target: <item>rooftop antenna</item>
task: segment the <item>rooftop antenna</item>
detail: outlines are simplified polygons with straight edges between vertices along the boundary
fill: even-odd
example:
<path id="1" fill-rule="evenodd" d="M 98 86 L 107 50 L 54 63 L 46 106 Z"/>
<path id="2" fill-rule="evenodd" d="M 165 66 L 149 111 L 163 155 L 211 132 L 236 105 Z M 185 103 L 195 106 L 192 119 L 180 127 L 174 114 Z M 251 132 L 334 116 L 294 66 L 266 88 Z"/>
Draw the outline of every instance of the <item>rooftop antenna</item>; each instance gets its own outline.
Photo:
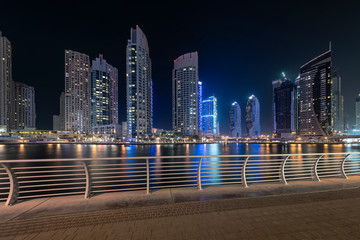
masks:
<path id="1" fill-rule="evenodd" d="M 331 40 L 329 43 L 329 51 L 331 51 Z"/>

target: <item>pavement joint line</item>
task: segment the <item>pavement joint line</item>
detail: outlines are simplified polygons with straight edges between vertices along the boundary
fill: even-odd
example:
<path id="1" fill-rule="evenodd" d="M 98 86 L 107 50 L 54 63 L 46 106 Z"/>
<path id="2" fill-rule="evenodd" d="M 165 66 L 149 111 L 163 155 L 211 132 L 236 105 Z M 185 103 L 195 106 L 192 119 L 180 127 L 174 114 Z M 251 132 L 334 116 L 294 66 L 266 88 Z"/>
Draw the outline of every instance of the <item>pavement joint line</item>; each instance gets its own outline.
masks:
<path id="1" fill-rule="evenodd" d="M 52 197 L 48 198 L 47 198 L 43 201 L 42 201 L 34 206 L 19 214 L 8 220 L 10 221 L 15 219 L 26 213 L 35 208 L 39 206 L 52 198 Z"/>

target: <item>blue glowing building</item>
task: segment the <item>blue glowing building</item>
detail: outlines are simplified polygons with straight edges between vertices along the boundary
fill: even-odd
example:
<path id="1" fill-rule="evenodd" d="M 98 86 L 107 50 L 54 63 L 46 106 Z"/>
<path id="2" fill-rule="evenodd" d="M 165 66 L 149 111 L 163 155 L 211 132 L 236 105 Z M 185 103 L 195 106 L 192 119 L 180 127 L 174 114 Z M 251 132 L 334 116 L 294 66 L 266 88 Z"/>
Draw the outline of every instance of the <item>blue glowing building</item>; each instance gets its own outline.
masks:
<path id="1" fill-rule="evenodd" d="M 255 137 L 260 135 L 260 105 L 258 99 L 253 95 L 249 97 L 246 108 L 246 125 L 247 137 Z"/>
<path id="2" fill-rule="evenodd" d="M 202 101 L 202 106 L 201 123 L 202 127 L 201 129 L 205 137 L 214 137 L 219 135 L 219 124 L 218 119 L 217 104 L 217 100 L 215 96 L 212 96 Z"/>
<path id="3" fill-rule="evenodd" d="M 241 128 L 241 109 L 238 103 L 236 102 L 234 102 L 231 107 L 230 112 L 230 136 L 236 138 L 241 137 L 242 133 Z"/>

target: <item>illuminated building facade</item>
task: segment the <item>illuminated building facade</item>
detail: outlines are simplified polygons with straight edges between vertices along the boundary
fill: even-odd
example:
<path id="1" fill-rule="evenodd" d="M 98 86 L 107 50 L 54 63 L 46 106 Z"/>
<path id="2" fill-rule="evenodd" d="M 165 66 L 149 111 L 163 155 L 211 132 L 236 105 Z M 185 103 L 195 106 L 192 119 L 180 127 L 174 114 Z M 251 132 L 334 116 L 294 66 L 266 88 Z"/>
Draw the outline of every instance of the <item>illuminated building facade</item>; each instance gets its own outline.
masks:
<path id="1" fill-rule="evenodd" d="M 146 36 L 140 28 L 137 25 L 135 29 L 131 28 L 130 34 L 130 38 L 128 41 L 126 52 L 126 71 L 127 113 L 127 118 L 129 134 L 130 138 L 135 139 L 152 133 L 153 117 L 153 101 L 152 96 L 153 92 L 152 87 L 151 59 L 150 59 L 148 43 Z"/>
<path id="2" fill-rule="evenodd" d="M 200 80 L 198 83 L 199 89 L 199 93 L 198 93 L 199 98 L 198 102 L 199 100 L 199 129 L 202 129 L 202 123 L 201 119 L 202 111 L 202 101 L 203 101 L 202 97 L 203 93 L 203 88 L 202 83 Z"/>
<path id="3" fill-rule="evenodd" d="M 356 99 L 356 106 L 355 104 L 356 110 L 355 112 L 356 116 L 356 129 L 359 130 L 360 130 L 360 93 L 359 95 Z"/>
<path id="4" fill-rule="evenodd" d="M 91 74 L 91 126 L 118 124 L 118 70 L 114 67 L 109 64 L 105 61 L 100 53 L 99 57 L 92 61 Z"/>
<path id="5" fill-rule="evenodd" d="M 10 123 L 10 118 L 11 106 L 10 106 L 12 78 L 12 49 L 10 41 L 4 36 L 0 30 L 0 127 L 9 131 Z"/>
<path id="6" fill-rule="evenodd" d="M 216 97 L 212 96 L 210 96 L 210 97 L 202 101 L 202 112 L 201 117 L 202 125 L 202 129 L 201 129 L 205 137 L 214 137 L 219 135 L 219 127 L 218 116 L 217 105 L 217 101 Z"/>
<path id="7" fill-rule="evenodd" d="M 85 133 L 91 131 L 90 111 L 91 113 L 90 94 L 90 83 L 89 79 L 90 69 L 90 65 L 89 56 L 85 54 L 70 50 L 65 50 L 65 131 L 71 131 Z"/>
<path id="8" fill-rule="evenodd" d="M 64 131 L 65 129 L 65 92 L 61 92 L 60 99 L 60 114 L 58 115 L 53 115 L 53 130 L 56 131 Z"/>
<path id="9" fill-rule="evenodd" d="M 236 138 L 240 137 L 242 136 L 241 121 L 241 110 L 240 105 L 236 102 L 234 102 L 231 107 L 230 112 L 230 136 Z"/>
<path id="10" fill-rule="evenodd" d="M 297 120 L 298 120 L 297 113 L 297 86 L 292 82 L 286 78 L 286 80 L 282 82 L 280 86 L 274 89 L 274 133 L 280 136 L 282 135 L 285 136 L 292 133 L 296 134 Z"/>
<path id="11" fill-rule="evenodd" d="M 341 85 L 341 77 L 338 73 L 337 71 L 333 71 L 331 78 L 332 109 L 331 112 L 332 112 L 332 116 L 333 128 L 334 134 L 342 135 L 344 132 L 344 97 L 342 96 Z"/>
<path id="12" fill-rule="evenodd" d="M 249 97 L 246 108 L 246 129 L 247 137 L 255 137 L 260 135 L 260 105 L 258 99 L 253 95 Z"/>
<path id="13" fill-rule="evenodd" d="M 174 60 L 174 68 L 172 72 L 172 106 L 173 128 L 174 132 L 179 132 L 185 135 L 198 135 L 200 122 L 200 100 L 202 97 L 202 84 L 199 80 L 198 65 L 198 52 L 192 52 L 183 55 Z"/>
<path id="14" fill-rule="evenodd" d="M 332 106 L 331 77 L 331 48 L 330 50 L 311 60 L 300 68 L 300 84 L 299 105 L 300 109 L 299 124 L 299 134 L 302 136 L 326 136 L 331 135 L 333 131 L 332 116 Z"/>
<path id="15" fill-rule="evenodd" d="M 35 92 L 34 88 L 23 83 L 13 82 L 12 90 L 12 94 L 13 98 L 11 102 L 12 113 L 10 119 L 10 128 L 13 129 L 20 130 L 30 128 L 35 128 L 36 115 L 35 110 Z"/>

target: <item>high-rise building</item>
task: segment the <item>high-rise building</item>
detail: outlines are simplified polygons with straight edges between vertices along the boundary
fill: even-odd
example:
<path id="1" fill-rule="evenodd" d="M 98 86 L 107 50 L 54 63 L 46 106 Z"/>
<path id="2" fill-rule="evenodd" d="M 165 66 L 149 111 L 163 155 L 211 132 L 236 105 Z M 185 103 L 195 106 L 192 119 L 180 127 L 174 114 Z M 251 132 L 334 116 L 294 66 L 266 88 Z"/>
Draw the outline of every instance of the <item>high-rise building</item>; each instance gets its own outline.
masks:
<path id="1" fill-rule="evenodd" d="M 201 82 L 199 82 L 198 63 L 198 52 L 192 52 L 183 55 L 174 60 L 174 68 L 172 74 L 172 106 L 173 128 L 174 132 L 179 132 L 185 135 L 197 135 L 199 132 L 200 106 L 200 91 L 202 91 Z"/>
<path id="2" fill-rule="evenodd" d="M 35 128 L 36 115 L 35 110 L 35 92 L 34 88 L 23 83 L 13 82 L 12 90 L 12 94 L 13 98 L 11 101 L 11 105 L 12 111 L 10 119 L 10 128 L 19 130 L 29 128 Z"/>
<path id="3" fill-rule="evenodd" d="M 61 92 L 60 99 L 60 114 L 58 115 L 53 115 L 53 130 L 56 131 L 64 131 L 65 129 L 65 92 Z"/>
<path id="4" fill-rule="evenodd" d="M 356 109 L 355 111 L 356 117 L 356 129 L 359 130 L 360 130 L 360 93 L 359 95 L 356 99 L 356 107 L 355 105 Z"/>
<path id="5" fill-rule="evenodd" d="M 91 72 L 91 126 L 93 127 L 103 125 L 118 124 L 118 70 L 114 67 L 109 64 L 105 61 L 100 53 L 99 57 L 92 61 Z"/>
<path id="6" fill-rule="evenodd" d="M 127 92 L 127 118 L 129 134 L 130 138 L 139 138 L 142 136 L 147 135 L 152 133 L 153 118 L 152 83 L 151 62 L 147 38 L 141 29 L 137 25 L 135 29 L 131 28 L 130 35 L 127 46 L 126 65 L 126 80 L 127 84 L 126 88 Z"/>
<path id="7" fill-rule="evenodd" d="M 234 102 L 231 107 L 230 112 L 230 136 L 236 138 L 237 138 L 242 136 L 241 121 L 241 109 L 238 103 L 236 102 Z"/>
<path id="8" fill-rule="evenodd" d="M 0 30 L 0 128 L 10 130 L 10 124 L 11 106 L 10 102 L 11 96 L 12 74 L 12 49 L 10 41 L 4 36 L 2 36 L 2 32 Z"/>
<path id="9" fill-rule="evenodd" d="M 85 133 L 91 131 L 90 111 L 91 113 L 90 94 L 90 82 L 89 78 L 90 70 L 90 65 L 89 56 L 85 54 L 70 50 L 65 50 L 65 130 L 68 131 L 80 132 Z"/>
<path id="10" fill-rule="evenodd" d="M 292 133 L 296 134 L 297 118 L 297 86 L 287 78 L 280 86 L 274 89 L 274 133 L 279 136 L 289 136 L 289 138 Z"/>
<path id="11" fill-rule="evenodd" d="M 214 137 L 219 135 L 219 128 L 218 115 L 217 104 L 217 100 L 215 96 L 210 96 L 210 97 L 202 101 L 202 113 L 201 115 L 202 129 L 201 129 L 205 137 Z"/>
<path id="12" fill-rule="evenodd" d="M 275 88 L 277 88 L 281 86 L 282 82 L 283 82 L 281 78 L 273 81 L 272 82 L 272 91 L 273 95 L 272 104 L 272 112 L 273 126 L 274 132 L 275 134 L 276 124 L 275 120 L 274 103 L 274 92 Z M 282 72 L 282 76 L 285 76 L 284 72 L 283 74 Z"/>
<path id="13" fill-rule="evenodd" d="M 334 134 L 343 134 L 344 130 L 344 105 L 342 93 L 341 88 L 341 77 L 338 73 L 337 71 L 333 71 L 331 78 L 331 87 L 332 97 L 331 95 L 332 101 L 332 111 L 331 109 L 332 116 L 333 128 Z"/>
<path id="14" fill-rule="evenodd" d="M 202 83 L 200 80 L 198 83 L 199 88 L 199 92 L 198 94 L 199 98 L 198 103 L 199 101 L 199 130 L 203 129 L 202 128 L 202 123 L 201 119 L 202 111 L 202 101 L 203 101 L 202 97 L 203 93 L 203 88 Z"/>
<path id="15" fill-rule="evenodd" d="M 259 136 L 260 134 L 260 105 L 258 99 L 253 95 L 249 97 L 246 108 L 246 125 L 247 137 L 252 137 Z"/>
<path id="16" fill-rule="evenodd" d="M 332 110 L 331 87 L 331 48 L 330 50 L 320 55 L 300 67 L 300 86 L 299 105 L 300 109 L 299 124 L 299 133 L 303 136 L 327 136 L 333 133 L 333 129 L 331 111 Z"/>

